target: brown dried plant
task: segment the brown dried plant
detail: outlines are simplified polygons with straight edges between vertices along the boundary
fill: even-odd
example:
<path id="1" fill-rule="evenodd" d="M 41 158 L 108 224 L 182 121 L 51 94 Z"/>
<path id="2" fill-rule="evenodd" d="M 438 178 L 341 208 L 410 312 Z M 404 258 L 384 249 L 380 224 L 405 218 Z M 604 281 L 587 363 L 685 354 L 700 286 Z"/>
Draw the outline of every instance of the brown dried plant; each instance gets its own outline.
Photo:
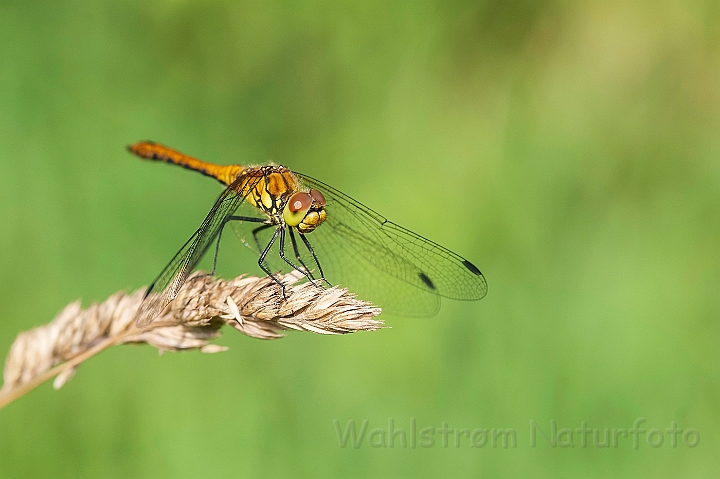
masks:
<path id="1" fill-rule="evenodd" d="M 371 331 L 384 327 L 383 322 L 374 318 L 382 311 L 369 303 L 357 299 L 345 289 L 334 287 L 326 289 L 310 283 L 295 284 L 302 276 L 297 272 L 279 277 L 285 287 L 285 298 L 280 286 L 268 277 L 239 277 L 228 281 L 196 273 L 189 278 L 173 302 L 149 325 L 140 328 L 133 320 L 144 295 L 144 289 L 133 293 L 117 292 L 103 302 L 81 310 L 80 302 L 74 302 L 62 310 L 50 323 L 19 334 L 12 345 L 5 364 L 3 386 L 0 390 L 0 409 L 50 378 L 55 377 L 54 386 L 57 390 L 73 376 L 79 364 L 111 346 L 129 343 L 146 343 L 155 347 L 161 352 L 197 349 L 205 353 L 219 352 L 228 349 L 209 342 L 220 336 L 220 327 L 226 324 L 249 336 L 262 339 L 281 338 L 284 330 L 291 329 L 323 334 L 344 334 L 362 330 Z"/>

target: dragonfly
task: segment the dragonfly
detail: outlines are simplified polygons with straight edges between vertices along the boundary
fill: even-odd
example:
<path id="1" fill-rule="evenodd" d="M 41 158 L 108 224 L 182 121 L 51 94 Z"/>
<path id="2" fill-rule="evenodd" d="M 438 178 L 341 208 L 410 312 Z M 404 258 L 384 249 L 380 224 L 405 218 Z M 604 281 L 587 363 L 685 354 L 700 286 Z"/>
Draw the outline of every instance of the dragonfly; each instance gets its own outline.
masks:
<path id="1" fill-rule="evenodd" d="M 211 276 L 215 273 L 222 231 L 231 222 L 244 244 L 259 254 L 257 264 L 264 273 L 285 289 L 277 274 L 297 270 L 321 288 L 335 284 L 347 287 L 359 297 L 381 306 L 386 312 L 406 316 L 432 316 L 438 311 L 441 297 L 459 300 L 480 300 L 487 294 L 487 282 L 478 267 L 459 255 L 394 223 L 357 201 L 323 182 L 280 165 L 253 166 L 219 165 L 203 161 L 155 142 L 142 141 L 128 146 L 128 150 L 141 158 L 174 164 L 215 179 L 225 186 L 202 223 L 150 285 L 136 317 L 137 325 L 146 326 L 168 306 L 209 249 L 215 244 Z"/>

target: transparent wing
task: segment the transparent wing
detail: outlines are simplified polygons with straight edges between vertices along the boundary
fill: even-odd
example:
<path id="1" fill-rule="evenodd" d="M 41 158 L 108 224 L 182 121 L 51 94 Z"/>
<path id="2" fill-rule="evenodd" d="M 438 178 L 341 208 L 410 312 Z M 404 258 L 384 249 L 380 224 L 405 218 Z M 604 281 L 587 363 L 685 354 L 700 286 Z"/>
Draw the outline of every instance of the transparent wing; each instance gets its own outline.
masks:
<path id="1" fill-rule="evenodd" d="M 463 257 L 388 220 L 374 211 L 335 189 L 313 178 L 298 174 L 306 187 L 315 188 L 323 193 L 327 201 L 327 220 L 316 231 L 326 226 L 350 245 L 367 261 L 396 278 L 427 292 L 456 300 L 479 300 L 487 294 L 487 283 L 479 269 Z M 307 236 L 312 238 L 315 232 Z"/>
<path id="2" fill-rule="evenodd" d="M 269 242 L 277 227 L 276 225 L 270 225 L 249 221 L 231 221 L 229 224 L 242 245 L 251 250 L 256 263 L 261 253 Z M 293 269 L 282 260 L 279 254 L 279 241 L 277 241 L 271 248 L 266 258 L 265 263 L 272 272 L 278 272 L 285 273 L 289 272 Z M 241 206 L 236 214 L 248 217 L 261 217 L 256 209 L 247 204 Z M 294 258 L 292 251 L 292 247 L 288 237 L 286 249 L 289 258 Z M 221 244 L 221 260 L 227 246 Z M 255 230 L 259 230 L 256 234 Z"/>
<path id="3" fill-rule="evenodd" d="M 202 258 L 219 233 L 227 216 L 232 214 L 244 200 L 246 195 L 253 189 L 261 177 L 253 177 L 248 181 L 246 177 L 241 177 L 227 187 L 217 200 L 199 228 L 190 238 L 161 272 L 146 292 L 145 298 L 140 306 L 136 319 L 137 324 L 141 326 L 149 324 L 177 295 L 183 284 Z"/>
<path id="4" fill-rule="evenodd" d="M 325 278 L 329 284 L 347 287 L 361 299 L 368 300 L 382 307 L 384 312 L 407 316 L 431 316 L 438 310 L 440 303 L 438 294 L 426 294 L 423 290 L 395 278 L 364 258 L 368 253 L 368 248 L 362 248 L 338 234 L 325 224 L 306 236 L 316 254 Z M 241 243 L 253 252 L 256 258 L 269 242 L 277 227 L 258 228 L 258 223 L 242 221 L 231 221 L 231 225 Z M 307 247 L 298 233 L 294 232 L 296 252 L 288 228 L 286 232 L 285 255 L 291 262 L 300 267 L 305 266 L 313 275 L 315 279 L 321 279 L 320 271 Z M 275 241 L 264 261 L 272 273 L 288 273 L 294 269 L 280 257 L 279 253 L 280 241 Z M 221 257 L 225 247 L 221 244 Z"/>
<path id="5" fill-rule="evenodd" d="M 480 270 L 467 260 L 445 248 L 389 221 L 374 211 L 335 189 L 313 178 L 296 173 L 305 187 L 318 189 L 326 198 L 327 220 L 314 231 L 304 236 L 315 252 L 324 276 L 330 283 L 347 287 L 361 298 L 369 300 L 383 307 L 384 311 L 407 316 L 430 316 L 438 310 L 440 297 L 464 300 L 479 300 L 487 293 L 487 284 Z M 310 253 L 299 234 L 295 233 L 299 253 L 304 263 L 319 276 L 319 272 Z M 292 268 L 279 259 L 277 244 L 268 257 L 268 263 L 273 271 L 287 271 Z M 249 230 L 254 225 L 241 223 L 237 228 L 246 245 L 257 252 L 257 245 Z M 257 234 L 260 246 L 264 247 L 274 230 L 270 228 Z M 285 252 L 287 257 L 295 259 L 296 255 L 288 237 Z"/>

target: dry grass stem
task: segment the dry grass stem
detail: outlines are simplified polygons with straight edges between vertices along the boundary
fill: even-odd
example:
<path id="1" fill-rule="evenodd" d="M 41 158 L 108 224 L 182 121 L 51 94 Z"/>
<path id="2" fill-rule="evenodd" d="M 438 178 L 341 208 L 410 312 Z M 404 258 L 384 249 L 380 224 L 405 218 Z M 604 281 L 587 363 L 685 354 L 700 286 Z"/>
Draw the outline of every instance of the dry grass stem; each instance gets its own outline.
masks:
<path id="1" fill-rule="evenodd" d="M 103 302 L 83 309 L 78 301 L 68 305 L 50 323 L 20 334 L 13 343 L 5 363 L 3 387 L 0 391 L 0 408 L 52 377 L 56 377 L 54 385 L 58 389 L 72 377 L 78 365 L 86 359 L 113 345 L 132 343 L 146 343 L 158 348 L 159 352 L 197 349 L 206 353 L 220 352 L 227 348 L 209 342 L 220 336 L 220 326 L 227 324 L 247 335 L 262 339 L 275 339 L 283 336 L 282 331 L 290 329 L 326 334 L 344 334 L 362 330 L 373 331 L 383 327 L 383 321 L 374 318 L 382 311 L 369 303 L 357 299 L 344 288 L 320 288 L 311 283 L 294 284 L 302 277 L 298 272 L 281 277 L 287 295 L 283 298 L 281 287 L 267 277 L 240 277 L 227 281 L 196 273 L 187 281 L 174 301 L 149 326 L 137 327 L 134 318 L 144 294 L 143 290 L 130 294 L 118 291 Z"/>

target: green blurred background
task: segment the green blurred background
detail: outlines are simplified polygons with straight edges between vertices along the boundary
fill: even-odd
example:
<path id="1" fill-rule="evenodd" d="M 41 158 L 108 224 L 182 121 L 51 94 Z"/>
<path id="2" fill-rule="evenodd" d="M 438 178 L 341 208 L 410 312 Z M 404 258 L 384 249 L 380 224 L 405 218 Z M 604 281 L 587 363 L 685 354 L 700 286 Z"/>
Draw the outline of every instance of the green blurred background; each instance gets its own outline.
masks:
<path id="1" fill-rule="evenodd" d="M 296 332 L 281 340 L 265 343 L 228 330 L 219 343 L 230 346 L 226 354 L 158 354 L 151 347 L 117 347 L 85 363 L 74 380 L 57 392 L 48 383 L 0 411 L 0 477 L 395 477 L 399 476 L 584 477 L 710 477 L 718 470 L 720 286 L 720 8 L 716 1 L 528 1 L 202 2 L 165 0 L 125 2 L 0 2 L 0 355 L 5 353 L 18 332 L 49 321 L 66 304 L 81 297 L 85 304 L 149 283 L 197 226 L 222 188 L 214 181 L 182 169 L 139 161 L 124 150 L 126 144 L 148 138 L 217 163 L 282 163 L 333 185 L 395 221 L 466 256 L 483 270 L 490 286 L 488 297 L 477 303 L 444 302 L 439 316 L 428 320 L 383 317 L 393 329 L 336 338 Z M 388 430 L 388 417 L 408 432 L 413 417 L 419 427 L 512 428 L 517 432 L 517 448 L 456 446 L 408 449 L 339 446 L 333 420 Z M 547 432 L 550 427 L 629 428 L 642 416 L 645 428 L 695 428 L 700 444 L 650 447 L 642 436 L 637 450 L 622 436 L 616 448 L 564 448 L 529 444 L 531 419 Z M 224 263 L 224 275 L 242 273 Z"/>

